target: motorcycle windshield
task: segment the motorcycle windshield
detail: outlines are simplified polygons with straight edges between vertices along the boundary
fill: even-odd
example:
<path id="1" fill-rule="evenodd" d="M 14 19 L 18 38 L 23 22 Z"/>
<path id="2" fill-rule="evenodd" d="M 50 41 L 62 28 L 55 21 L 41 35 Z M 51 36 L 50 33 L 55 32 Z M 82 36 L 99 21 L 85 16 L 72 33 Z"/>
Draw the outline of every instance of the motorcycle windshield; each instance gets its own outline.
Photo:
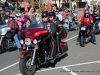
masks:
<path id="1" fill-rule="evenodd" d="M 40 24 L 31 24 L 31 26 L 30 24 L 28 28 L 43 28 L 43 25 L 42 24 L 38 25 Z"/>
<path id="2" fill-rule="evenodd" d="M 3 25 L 5 25 L 7 23 L 3 21 L 0 21 L 0 26 Z"/>

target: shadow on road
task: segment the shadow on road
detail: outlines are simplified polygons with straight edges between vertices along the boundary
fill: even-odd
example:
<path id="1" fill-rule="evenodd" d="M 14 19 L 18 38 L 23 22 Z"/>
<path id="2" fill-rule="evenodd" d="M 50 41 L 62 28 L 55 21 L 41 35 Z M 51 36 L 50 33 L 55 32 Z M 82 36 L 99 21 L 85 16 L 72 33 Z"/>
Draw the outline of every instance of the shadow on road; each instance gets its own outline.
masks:
<path id="1" fill-rule="evenodd" d="M 12 52 L 17 50 L 17 48 L 14 48 L 6 50 L 0 52 L 0 55 L 7 52 Z"/>
<path id="2" fill-rule="evenodd" d="M 7 51 L 9 52 L 16 51 L 17 50 L 16 46 L 15 48 L 12 48 Z"/>
<path id="3" fill-rule="evenodd" d="M 58 62 L 59 62 L 63 59 L 69 55 L 67 53 L 65 54 L 57 59 L 56 59 L 54 63 L 49 63 L 41 67 L 43 68 L 47 68 L 51 67 L 54 68 L 57 63 Z"/>

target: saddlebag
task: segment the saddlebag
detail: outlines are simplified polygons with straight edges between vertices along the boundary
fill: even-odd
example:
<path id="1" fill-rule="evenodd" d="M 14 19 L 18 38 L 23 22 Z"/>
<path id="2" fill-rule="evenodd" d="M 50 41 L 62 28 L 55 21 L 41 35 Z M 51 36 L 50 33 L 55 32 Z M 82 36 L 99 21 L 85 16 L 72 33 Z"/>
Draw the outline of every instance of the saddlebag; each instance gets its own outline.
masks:
<path id="1" fill-rule="evenodd" d="M 61 38 L 64 39 L 66 38 L 68 33 L 66 29 L 64 29 L 62 33 Z"/>
<path id="2" fill-rule="evenodd" d="M 64 52 L 68 51 L 68 46 L 67 42 L 60 42 L 60 46 L 63 53 Z"/>

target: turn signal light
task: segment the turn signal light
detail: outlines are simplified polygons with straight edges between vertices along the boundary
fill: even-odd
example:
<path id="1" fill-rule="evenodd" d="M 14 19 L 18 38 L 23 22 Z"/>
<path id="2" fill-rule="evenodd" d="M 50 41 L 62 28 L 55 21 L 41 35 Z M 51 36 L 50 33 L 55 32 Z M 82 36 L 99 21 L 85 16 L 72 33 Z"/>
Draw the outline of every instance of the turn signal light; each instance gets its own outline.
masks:
<path id="1" fill-rule="evenodd" d="M 35 46 L 34 49 L 37 50 L 38 50 L 38 46 Z"/>
<path id="2" fill-rule="evenodd" d="M 27 48 L 24 46 L 22 46 L 22 50 L 25 50 Z"/>

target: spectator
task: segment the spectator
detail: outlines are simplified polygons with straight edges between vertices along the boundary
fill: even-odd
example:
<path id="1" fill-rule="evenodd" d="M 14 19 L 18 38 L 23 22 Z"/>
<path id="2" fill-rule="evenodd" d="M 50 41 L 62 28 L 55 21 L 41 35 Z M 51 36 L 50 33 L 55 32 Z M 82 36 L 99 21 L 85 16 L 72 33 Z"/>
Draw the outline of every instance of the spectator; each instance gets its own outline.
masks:
<path id="1" fill-rule="evenodd" d="M 61 22 L 62 20 L 62 16 L 57 9 L 56 14 L 57 18 L 58 17 Z"/>
<path id="2" fill-rule="evenodd" d="M 28 14 L 28 11 L 25 11 L 24 15 L 25 25 L 27 28 L 30 24 L 30 18 Z"/>
<path id="3" fill-rule="evenodd" d="M 8 20 L 9 18 L 9 13 L 10 15 L 9 11 L 6 11 L 5 13 L 4 20 Z"/>
<path id="4" fill-rule="evenodd" d="M 31 20 L 33 13 L 33 8 L 31 7 L 28 13 L 28 14 Z"/>
<path id="5" fill-rule="evenodd" d="M 9 11 L 9 4 L 8 0 L 6 0 L 5 5 L 5 11 Z"/>
<path id="6" fill-rule="evenodd" d="M 41 25 L 43 23 L 41 21 L 38 13 L 36 13 L 34 14 L 38 25 Z"/>

